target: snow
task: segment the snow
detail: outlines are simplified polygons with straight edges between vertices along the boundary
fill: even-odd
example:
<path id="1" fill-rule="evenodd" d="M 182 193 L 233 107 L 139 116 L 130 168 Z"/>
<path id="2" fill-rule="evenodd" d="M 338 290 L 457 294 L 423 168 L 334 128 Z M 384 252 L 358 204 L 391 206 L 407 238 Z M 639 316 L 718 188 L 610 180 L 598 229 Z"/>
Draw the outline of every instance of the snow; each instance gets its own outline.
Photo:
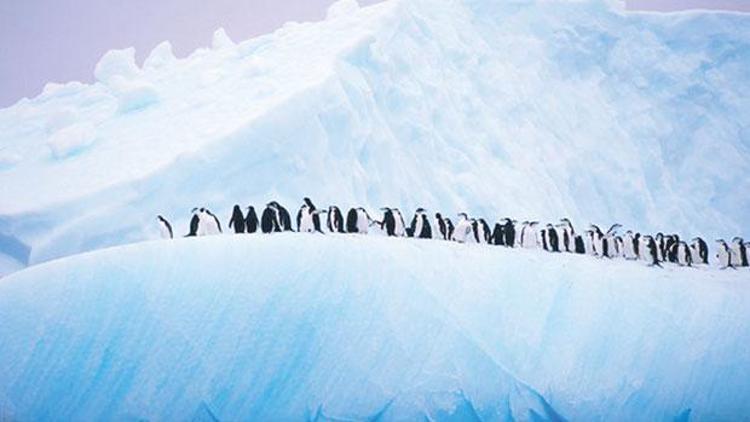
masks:
<path id="1" fill-rule="evenodd" d="M 746 349 L 750 336 L 748 273 L 671 268 L 659 270 L 632 263 L 517 249 L 356 235 L 289 234 L 239 235 L 148 242 L 83 254 L 39 265 L 0 279 L 0 411 L 21 420 L 54 419 L 97 420 L 110 419 L 189 420 L 202 415 L 214 420 L 320 419 L 358 420 L 380 416 L 382 420 L 430 419 L 533 420 L 532 410 L 542 419 L 599 420 L 671 420 L 685 414 L 696 420 L 741 420 L 750 410 L 750 357 Z"/>
<path id="2" fill-rule="evenodd" d="M 114 78 L 134 79 L 139 76 L 140 70 L 136 64 L 135 59 L 135 49 L 131 47 L 126 49 L 118 50 L 111 50 L 105 54 L 96 66 L 94 73 L 97 80 L 102 83 L 108 83 Z"/>
<path id="3" fill-rule="evenodd" d="M 226 219 L 235 203 L 260 205 L 275 199 L 293 209 L 307 195 L 321 205 L 363 206 L 370 210 L 395 205 L 410 213 L 419 206 L 452 215 L 462 211 L 494 221 L 507 216 L 546 222 L 568 216 L 577 227 L 618 222 L 641 233 L 676 232 L 687 238 L 749 237 L 750 181 L 750 83 L 750 16 L 735 14 L 629 14 L 610 2 L 449 0 L 444 2 L 391 0 L 367 8 L 345 0 L 332 5 L 325 22 L 289 23 L 275 32 L 235 44 L 219 29 L 210 48 L 199 49 L 186 58 L 175 58 L 168 43 L 159 44 L 140 69 L 131 49 L 108 52 L 96 67 L 97 84 L 49 85 L 40 96 L 0 111 L 0 151 L 13 151 L 0 168 L 0 239 L 0 252 L 27 265 L 99 248 L 148 239 L 155 214 L 163 214 L 182 232 L 194 206 L 207 206 Z M 47 145 L 66 127 L 96 127 L 96 143 L 76 152 L 75 159 L 49 160 Z M 30 251 L 27 256 L 13 256 L 8 245 L 20 244 Z"/>
<path id="4" fill-rule="evenodd" d="M 62 129 L 53 134 L 47 144 L 53 156 L 57 159 L 63 159 L 73 155 L 79 153 L 94 143 L 97 137 L 96 130 L 93 125 L 86 123 L 84 124 L 78 124 L 68 127 Z"/>

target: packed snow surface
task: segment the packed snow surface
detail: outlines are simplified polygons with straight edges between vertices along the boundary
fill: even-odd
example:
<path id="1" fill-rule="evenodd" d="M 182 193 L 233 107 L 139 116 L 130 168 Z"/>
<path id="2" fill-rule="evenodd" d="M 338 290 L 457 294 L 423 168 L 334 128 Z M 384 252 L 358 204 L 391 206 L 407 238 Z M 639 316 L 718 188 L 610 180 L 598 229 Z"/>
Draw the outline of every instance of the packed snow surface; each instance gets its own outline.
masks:
<path id="1" fill-rule="evenodd" d="M 493 220 L 507 216 L 546 221 L 568 216 L 578 225 L 619 223 L 641 232 L 679 232 L 684 238 L 750 235 L 750 16 L 737 14 L 629 14 L 604 1 L 391 0 L 367 8 L 348 0 L 333 5 L 322 23 L 288 23 L 275 32 L 237 44 L 219 29 L 209 47 L 176 59 L 168 42 L 158 45 L 141 67 L 132 49 L 108 52 L 95 68 L 96 84 L 49 84 L 41 95 L 0 111 L 0 255 L 0 273 L 58 257 L 153 237 L 155 214 L 163 214 L 184 234 L 192 207 L 207 206 L 225 219 L 234 203 L 261 205 L 274 198 L 293 208 L 307 195 L 321 205 L 398 206 L 408 212 L 419 206 L 451 215 L 461 210 Z"/>
<path id="2" fill-rule="evenodd" d="M 0 279 L 0 414 L 19 420 L 192 420 L 447 420 L 674 420 L 738 420 L 750 413 L 750 294 L 747 271 L 657 270 L 635 263 L 476 245 L 352 235 L 236 235 L 149 242 L 94 252 L 39 265 Z"/>

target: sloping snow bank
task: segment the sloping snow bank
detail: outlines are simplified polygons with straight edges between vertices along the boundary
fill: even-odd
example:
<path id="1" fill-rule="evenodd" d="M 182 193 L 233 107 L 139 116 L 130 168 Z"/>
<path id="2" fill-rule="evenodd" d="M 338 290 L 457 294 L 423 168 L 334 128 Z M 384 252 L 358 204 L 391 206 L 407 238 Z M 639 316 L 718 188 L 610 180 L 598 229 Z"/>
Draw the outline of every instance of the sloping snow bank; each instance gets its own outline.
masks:
<path id="1" fill-rule="evenodd" d="M 674 269 L 658 270 L 627 262 L 602 262 L 589 257 L 552 255 L 530 251 L 378 237 L 283 234 L 270 236 L 226 236 L 137 244 L 71 257 L 27 269 L 0 280 L 0 415 L 9 414 L 21 420 L 131 418 L 178 420 L 208 418 L 225 419 L 310 418 L 364 419 L 379 416 L 384 420 L 417 418 L 502 420 L 564 417 L 574 419 L 665 420 L 688 415 L 701 420 L 730 420 L 750 413 L 750 333 L 748 273 Z"/>

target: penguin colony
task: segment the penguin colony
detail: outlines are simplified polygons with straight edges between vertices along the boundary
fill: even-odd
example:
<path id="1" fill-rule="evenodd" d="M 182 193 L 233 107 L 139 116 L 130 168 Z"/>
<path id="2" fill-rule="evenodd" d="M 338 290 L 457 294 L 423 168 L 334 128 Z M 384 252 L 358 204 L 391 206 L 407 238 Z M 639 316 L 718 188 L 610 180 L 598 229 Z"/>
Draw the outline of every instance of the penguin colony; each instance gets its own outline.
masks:
<path id="1" fill-rule="evenodd" d="M 484 218 L 472 218 L 464 213 L 459 213 L 455 222 L 439 213 L 430 216 L 424 208 L 418 208 L 408 226 L 399 208 L 380 208 L 382 219 L 374 220 L 364 208 L 352 208 L 344 215 L 337 206 L 330 206 L 326 209 L 318 209 L 309 198 L 305 198 L 296 216 L 296 229 L 287 209 L 275 201 L 268 203 L 259 218 L 254 207 L 249 205 L 244 212 L 239 205 L 235 205 L 227 227 L 235 233 L 269 233 L 294 231 L 308 233 L 340 233 L 367 234 L 373 226 L 388 237 L 405 237 L 493 245 L 514 248 L 540 249 L 552 253 L 568 253 L 593 256 L 604 259 L 620 258 L 633 261 L 644 261 L 650 266 L 661 267 L 664 262 L 686 267 L 709 265 L 709 247 L 699 236 L 687 242 L 675 234 L 642 235 L 629 230 L 620 235 L 621 224 L 612 225 L 606 232 L 596 225 L 577 233 L 569 219 L 562 219 L 556 224 L 543 225 L 536 221 L 518 221 L 506 218 L 491 227 Z M 730 243 L 719 238 L 715 256 L 721 269 L 748 267 L 748 251 L 750 244 L 736 236 Z M 223 234 L 220 220 L 206 208 L 194 208 L 187 237 Z M 172 226 L 161 214 L 157 218 L 162 238 L 174 238 Z"/>

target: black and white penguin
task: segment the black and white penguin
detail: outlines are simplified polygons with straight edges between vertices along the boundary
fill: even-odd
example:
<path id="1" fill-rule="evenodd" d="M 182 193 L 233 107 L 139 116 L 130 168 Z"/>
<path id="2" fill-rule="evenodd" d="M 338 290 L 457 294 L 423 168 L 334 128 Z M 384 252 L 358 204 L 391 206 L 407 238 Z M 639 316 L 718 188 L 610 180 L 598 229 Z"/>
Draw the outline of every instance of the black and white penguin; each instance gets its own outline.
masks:
<path id="1" fill-rule="evenodd" d="M 550 252 L 560 252 L 559 236 L 556 229 L 552 224 L 548 224 L 547 229 L 547 241 Z"/>
<path id="2" fill-rule="evenodd" d="M 293 231 L 291 217 L 287 209 L 282 206 L 276 201 L 271 202 L 272 207 L 277 214 L 278 224 L 280 231 Z"/>
<path id="3" fill-rule="evenodd" d="M 205 219 L 206 235 L 215 235 L 223 233 L 219 219 L 209 210 L 204 208 L 202 209 Z M 204 223 L 204 221 L 201 221 L 202 226 Z"/>
<path id="4" fill-rule="evenodd" d="M 454 224 L 453 223 L 450 218 L 446 217 L 444 219 L 447 231 L 447 236 L 446 240 L 450 240 L 452 239 L 455 228 Z"/>
<path id="5" fill-rule="evenodd" d="M 402 214 L 398 208 L 393 208 L 392 210 L 394 217 L 396 225 L 394 230 L 395 236 L 400 237 L 406 237 L 406 228 L 405 221 Z"/>
<path id="6" fill-rule="evenodd" d="M 584 238 L 582 235 L 575 235 L 574 238 L 574 252 L 577 254 L 586 254 L 586 250 Z"/>
<path id="7" fill-rule="evenodd" d="M 261 228 L 262 232 L 266 234 L 276 232 L 280 232 L 281 230 L 278 213 L 276 209 L 273 205 L 273 203 L 269 203 L 264 210 L 261 217 Z"/>
<path id="8" fill-rule="evenodd" d="M 647 254 L 646 255 L 650 266 L 654 266 L 661 267 L 661 264 L 659 263 L 658 248 L 656 241 L 650 236 L 644 236 L 643 238 L 646 249 Z"/>
<path id="9" fill-rule="evenodd" d="M 515 228 L 514 221 L 509 218 L 505 218 L 505 223 L 503 227 L 503 231 L 505 236 L 505 245 L 512 248 L 515 247 L 516 237 L 516 232 Z"/>
<path id="10" fill-rule="evenodd" d="M 697 263 L 707 265 L 708 263 L 708 247 L 706 242 L 700 237 L 697 237 L 692 240 L 691 247 L 693 251 L 694 262 Z"/>
<path id="11" fill-rule="evenodd" d="M 343 215 L 340 210 L 337 206 L 329 206 L 327 214 L 327 226 L 329 231 L 333 233 L 346 233 Z"/>
<path id="12" fill-rule="evenodd" d="M 411 233 L 411 237 L 423 239 L 432 239 L 432 231 L 431 226 L 427 217 L 426 211 L 422 208 L 418 208 L 415 213 L 412 223 L 408 231 Z"/>
<path id="13" fill-rule="evenodd" d="M 633 237 L 633 247 L 636 259 L 641 259 L 641 252 L 640 254 L 641 246 L 641 235 L 640 233 L 636 233 Z"/>
<path id="14" fill-rule="evenodd" d="M 664 235 L 660 232 L 658 232 L 654 240 L 657 245 L 657 249 L 658 259 L 661 262 L 666 260 L 666 252 Z"/>
<path id="15" fill-rule="evenodd" d="M 526 248 L 536 248 L 538 245 L 538 238 L 539 234 L 537 228 L 539 222 L 531 222 L 525 221 L 521 230 L 521 235 L 520 239 L 521 247 Z"/>
<path id="16" fill-rule="evenodd" d="M 314 213 L 309 207 L 307 203 L 303 203 L 299 211 L 298 211 L 296 220 L 297 224 L 297 228 L 298 232 L 307 233 L 312 233 L 316 231 L 313 219 Z"/>
<path id="17" fill-rule="evenodd" d="M 480 239 L 480 243 L 488 244 L 491 242 L 492 234 L 491 228 L 487 222 L 484 218 L 480 218 L 477 220 L 479 227 L 479 232 L 481 235 Z"/>
<path id="18" fill-rule="evenodd" d="M 259 227 L 259 220 L 255 210 L 253 206 L 247 206 L 247 213 L 245 219 L 246 232 L 251 234 L 256 233 Z"/>
<path id="19" fill-rule="evenodd" d="M 604 234 L 598 226 L 591 224 L 591 230 L 592 234 L 591 236 L 593 249 L 595 255 L 601 258 L 609 258 L 609 244 L 606 239 Z"/>
<path id="20" fill-rule="evenodd" d="M 606 249 L 608 258 L 616 258 L 620 256 L 621 247 L 621 238 L 618 242 L 617 230 L 622 226 L 619 224 L 613 224 L 608 230 L 605 234 L 605 241 L 607 245 Z"/>
<path id="21" fill-rule="evenodd" d="M 574 242 L 575 234 L 572 224 L 568 218 L 563 218 L 558 226 L 560 230 L 561 234 L 561 250 L 567 252 L 573 252 L 575 248 Z"/>
<path id="22" fill-rule="evenodd" d="M 743 239 L 739 237 L 735 237 L 732 241 L 731 247 L 733 254 L 733 265 L 736 267 L 748 267 L 748 263 L 747 248 Z"/>
<path id="23" fill-rule="evenodd" d="M 380 209 L 383 213 L 383 217 L 380 223 L 381 230 L 385 231 L 387 236 L 391 237 L 396 236 L 395 232 L 396 224 L 396 220 L 393 212 L 389 207 L 384 207 Z"/>
<path id="24" fill-rule="evenodd" d="M 162 216 L 158 214 L 157 219 L 160 229 L 160 234 L 162 239 L 173 239 L 173 232 L 171 224 Z"/>
<path id="25" fill-rule="evenodd" d="M 628 230 L 624 235 L 622 242 L 622 256 L 627 260 L 637 260 L 636 244 L 632 230 Z"/>
<path id="26" fill-rule="evenodd" d="M 353 208 L 348 212 L 347 217 L 346 224 L 348 233 L 352 233 L 367 234 L 369 227 L 372 222 L 372 220 L 369 215 L 364 208 L 360 207 L 358 208 Z"/>
<path id="27" fill-rule="evenodd" d="M 689 247 L 686 242 L 680 241 L 673 246 L 674 250 L 675 248 L 676 263 L 681 266 L 686 266 L 690 267 L 693 263 L 693 258 Z"/>
<path id="28" fill-rule="evenodd" d="M 322 233 L 322 227 L 320 219 L 320 214 L 321 214 L 317 208 L 310 199 L 308 196 L 302 199 L 307 206 L 308 210 L 311 215 L 313 226 L 313 230 Z"/>
<path id="29" fill-rule="evenodd" d="M 192 217 L 190 223 L 189 229 L 189 233 L 184 237 L 193 237 L 198 236 L 198 232 L 200 227 L 200 218 L 198 214 L 200 209 L 194 208 L 192 211 Z"/>
<path id="30" fill-rule="evenodd" d="M 453 233 L 452 240 L 460 243 L 465 243 L 471 239 L 469 238 L 474 236 L 473 233 L 472 222 L 468 218 L 468 216 L 464 213 L 458 213 L 458 220 L 455 226 Z"/>
<path id="31" fill-rule="evenodd" d="M 721 269 L 731 268 L 735 268 L 733 264 L 733 251 L 729 246 L 722 238 L 716 241 L 718 245 L 717 252 L 716 256 L 718 260 Z"/>
<path id="32" fill-rule="evenodd" d="M 541 241 L 542 249 L 549 252 L 549 246 L 547 238 L 548 234 L 548 230 L 547 227 L 546 227 L 538 231 L 540 235 Z"/>
<path id="33" fill-rule="evenodd" d="M 246 227 L 245 217 L 239 205 L 234 205 L 233 212 L 229 222 L 229 227 L 231 230 L 233 227 L 236 234 L 245 233 L 245 225 Z"/>
<path id="34" fill-rule="evenodd" d="M 505 246 L 505 241 L 504 226 L 499 222 L 495 224 L 491 238 L 492 240 L 491 244 L 498 246 Z"/>
<path id="35" fill-rule="evenodd" d="M 679 242 L 679 237 L 676 235 L 666 235 L 665 238 L 665 250 L 666 254 L 665 257 L 665 261 L 672 263 L 678 263 L 677 254 L 677 248 L 675 247 Z"/>
<path id="36" fill-rule="evenodd" d="M 435 213 L 435 225 L 437 229 L 436 236 L 439 236 L 439 239 L 444 240 L 448 240 L 448 228 L 445 220 L 440 213 Z"/>

